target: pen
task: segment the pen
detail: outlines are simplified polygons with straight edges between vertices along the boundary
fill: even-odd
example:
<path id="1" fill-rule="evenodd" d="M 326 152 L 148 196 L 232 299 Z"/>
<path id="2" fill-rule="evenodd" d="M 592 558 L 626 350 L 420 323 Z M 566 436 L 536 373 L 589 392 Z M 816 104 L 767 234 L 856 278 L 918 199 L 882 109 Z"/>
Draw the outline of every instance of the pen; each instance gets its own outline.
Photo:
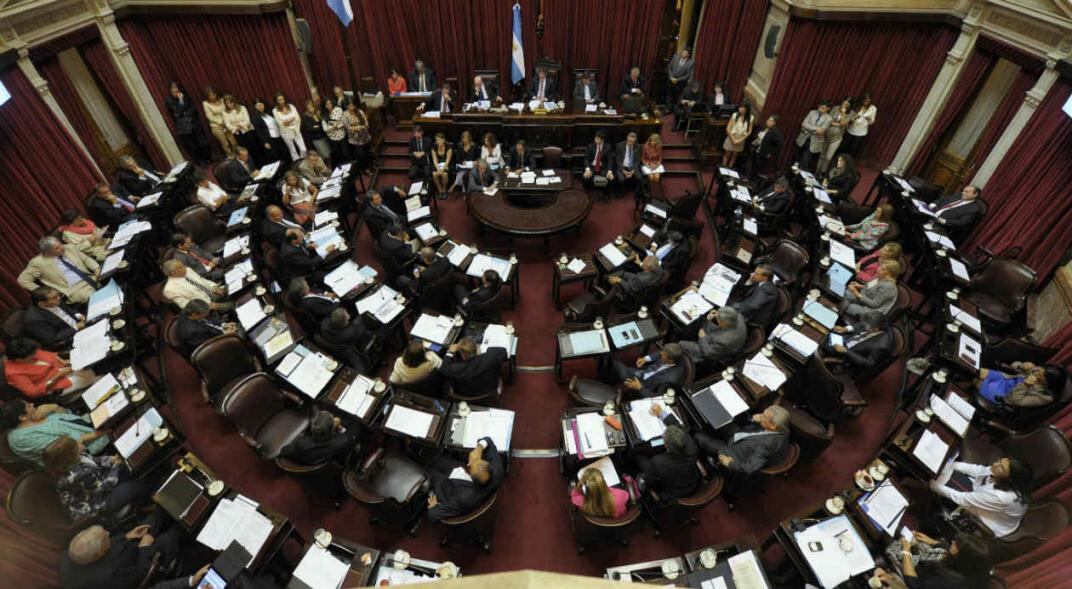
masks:
<path id="1" fill-rule="evenodd" d="M 585 440 L 586 446 L 591 447 L 592 447 L 592 445 L 588 437 L 587 432 L 583 432 L 583 436 Z"/>

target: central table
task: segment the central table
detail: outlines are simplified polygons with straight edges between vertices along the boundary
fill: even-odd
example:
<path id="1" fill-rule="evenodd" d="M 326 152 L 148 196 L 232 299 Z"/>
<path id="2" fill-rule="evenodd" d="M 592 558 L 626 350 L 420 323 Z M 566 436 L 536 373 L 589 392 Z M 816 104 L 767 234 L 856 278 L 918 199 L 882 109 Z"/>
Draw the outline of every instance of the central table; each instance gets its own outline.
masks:
<path id="1" fill-rule="evenodd" d="M 541 207 L 520 207 L 509 201 L 504 190 L 498 190 L 495 194 L 490 196 L 480 192 L 472 193 L 467 197 L 468 210 L 481 226 L 505 235 L 510 239 L 511 246 L 514 238 L 542 238 L 544 242 L 544 252 L 548 252 L 548 237 L 582 226 L 591 210 L 592 198 L 581 190 L 569 189 L 557 193 L 551 197 L 549 203 Z"/>

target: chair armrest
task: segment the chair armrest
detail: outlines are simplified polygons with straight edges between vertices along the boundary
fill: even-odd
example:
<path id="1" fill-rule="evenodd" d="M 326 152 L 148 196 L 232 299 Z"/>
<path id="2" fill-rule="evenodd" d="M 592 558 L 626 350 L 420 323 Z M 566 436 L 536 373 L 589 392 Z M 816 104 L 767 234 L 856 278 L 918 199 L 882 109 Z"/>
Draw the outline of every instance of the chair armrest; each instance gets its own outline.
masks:
<path id="1" fill-rule="evenodd" d="M 239 432 L 240 437 L 249 445 L 258 451 L 262 448 L 262 444 L 255 439 L 246 434 L 242 432 Z"/>
<path id="2" fill-rule="evenodd" d="M 981 421 L 982 425 L 987 428 L 995 431 L 1003 436 L 1010 436 L 1015 435 L 1018 433 L 1002 423 L 990 419 Z"/>
<path id="3" fill-rule="evenodd" d="M 297 395 L 291 391 L 287 390 L 281 390 L 282 394 L 290 401 L 299 406 L 303 405 L 302 399 Z"/>

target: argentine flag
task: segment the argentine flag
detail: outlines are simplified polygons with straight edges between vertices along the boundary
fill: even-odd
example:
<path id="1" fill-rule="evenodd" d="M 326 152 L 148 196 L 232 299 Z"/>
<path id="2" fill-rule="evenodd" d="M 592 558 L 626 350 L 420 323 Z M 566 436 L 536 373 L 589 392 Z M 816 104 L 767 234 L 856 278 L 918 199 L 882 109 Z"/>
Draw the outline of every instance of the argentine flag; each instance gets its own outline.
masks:
<path id="1" fill-rule="evenodd" d="M 515 3 L 513 10 L 512 54 L 512 83 L 516 84 L 525 78 L 525 62 L 522 41 L 522 31 L 521 8 L 519 3 Z"/>
<path id="2" fill-rule="evenodd" d="M 349 0 L 326 0 L 329 7 L 337 16 L 344 26 L 348 26 L 353 20 L 353 11 Z"/>

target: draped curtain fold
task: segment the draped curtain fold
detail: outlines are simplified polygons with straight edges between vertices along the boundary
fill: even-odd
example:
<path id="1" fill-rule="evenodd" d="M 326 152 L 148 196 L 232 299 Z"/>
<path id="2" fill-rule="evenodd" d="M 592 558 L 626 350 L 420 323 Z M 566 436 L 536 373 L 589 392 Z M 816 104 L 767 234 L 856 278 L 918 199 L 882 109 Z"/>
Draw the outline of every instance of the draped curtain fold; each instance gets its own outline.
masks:
<path id="1" fill-rule="evenodd" d="M 695 50 L 695 76 L 701 81 L 704 92 L 709 92 L 715 82 L 721 81 L 734 102 L 744 99 L 744 90 L 764 27 L 769 2 L 756 0 L 707 0 L 697 33 Z"/>
<path id="2" fill-rule="evenodd" d="M 1009 154 L 996 169 L 983 194 L 989 206 L 981 226 L 967 246 L 969 251 L 979 244 L 997 252 L 1012 246 L 1022 246 L 1024 251 L 1020 259 L 1037 272 L 1041 282 L 1045 281 L 1072 244 L 1072 208 L 1067 197 L 1068 187 L 1072 185 L 1072 171 L 1067 155 L 1072 147 L 1072 119 L 1062 111 L 1062 106 L 1072 93 L 1072 82 L 1060 81 L 1050 91 L 1010 149 Z"/>
<path id="3" fill-rule="evenodd" d="M 57 57 L 53 56 L 36 64 L 38 71 L 47 82 L 51 93 L 59 105 L 61 110 L 73 127 L 78 137 L 93 157 L 97 164 L 103 169 L 107 169 L 106 160 L 99 149 L 94 129 L 94 125 L 88 116 L 83 105 L 80 97 L 68 78 Z"/>
<path id="4" fill-rule="evenodd" d="M 346 89 L 355 89 L 357 80 L 353 80 L 347 63 L 341 23 L 323 0 L 294 0 L 295 11 L 308 22 L 312 41 L 312 52 L 310 56 L 310 64 L 315 82 L 322 96 L 330 95 L 331 86 L 338 85 Z"/>
<path id="5" fill-rule="evenodd" d="M 973 167 L 967 175 L 969 179 L 973 176 L 975 171 L 986 159 L 1023 103 L 1025 94 L 1034 86 L 1038 77 L 1037 73 L 1026 69 L 1021 69 L 1010 86 L 1004 98 L 992 114 L 988 123 L 978 138 L 974 148 Z"/>
<path id="6" fill-rule="evenodd" d="M 788 138 L 794 138 L 802 119 L 819 100 L 855 96 L 869 91 L 878 110 L 877 120 L 863 144 L 858 158 L 872 160 L 876 167 L 882 168 L 892 159 L 912 124 L 958 34 L 957 30 L 942 24 L 897 22 L 829 22 L 792 18 L 784 37 L 764 110 L 768 114 L 780 114 Z M 787 163 L 795 144 L 788 140 L 779 163 Z"/>
<path id="7" fill-rule="evenodd" d="M 13 68 L 0 75 L 0 80 L 12 95 L 12 99 L 0 107 L 0 210 L 18 212 L 0 217 L 0 234 L 4 235 L 5 255 L 0 257 L 0 307 L 12 308 L 28 301 L 27 293 L 17 284 L 16 279 L 28 259 L 37 254 L 37 241 L 57 225 L 59 215 L 67 208 L 81 209 L 84 197 L 100 178 L 89 160 L 63 126 L 58 122 L 22 72 Z M 62 162 L 62 173 L 57 173 L 56 162 Z"/>

